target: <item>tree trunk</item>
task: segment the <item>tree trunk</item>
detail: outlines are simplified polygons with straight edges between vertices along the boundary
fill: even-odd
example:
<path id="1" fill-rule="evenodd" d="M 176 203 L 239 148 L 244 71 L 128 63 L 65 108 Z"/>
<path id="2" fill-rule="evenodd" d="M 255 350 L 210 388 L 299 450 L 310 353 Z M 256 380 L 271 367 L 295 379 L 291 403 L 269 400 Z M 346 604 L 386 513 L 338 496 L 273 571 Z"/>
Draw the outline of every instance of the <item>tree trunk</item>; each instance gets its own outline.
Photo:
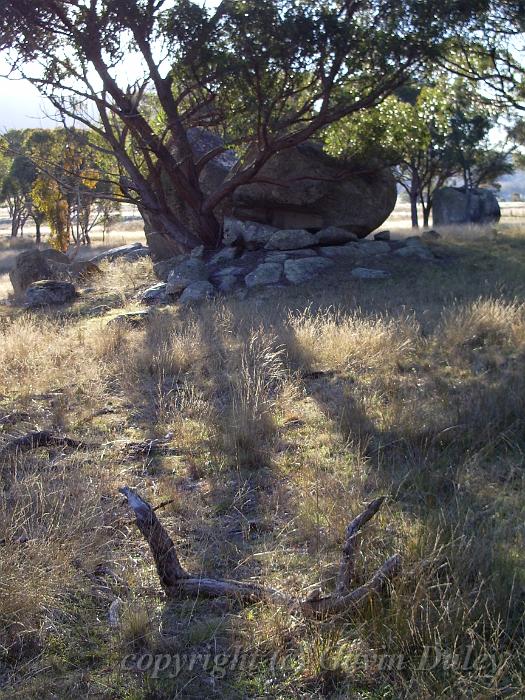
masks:
<path id="1" fill-rule="evenodd" d="M 11 227 L 11 237 L 13 238 L 17 237 L 19 229 L 20 220 L 20 216 L 19 211 L 15 209 L 12 216 Z"/>
<path id="2" fill-rule="evenodd" d="M 411 222 L 412 228 L 419 229 L 418 214 L 418 200 L 417 193 L 414 193 L 412 188 L 410 193 L 411 215 Z"/>
<path id="3" fill-rule="evenodd" d="M 419 229 L 418 212 L 418 203 L 420 191 L 419 175 L 416 169 L 412 167 L 412 176 L 409 197 L 410 195 L 411 213 L 411 222 L 412 228 Z"/>
<path id="4" fill-rule="evenodd" d="M 41 241 L 41 222 L 37 219 L 35 219 L 35 227 L 36 231 L 35 238 L 36 244 L 39 245 Z"/>

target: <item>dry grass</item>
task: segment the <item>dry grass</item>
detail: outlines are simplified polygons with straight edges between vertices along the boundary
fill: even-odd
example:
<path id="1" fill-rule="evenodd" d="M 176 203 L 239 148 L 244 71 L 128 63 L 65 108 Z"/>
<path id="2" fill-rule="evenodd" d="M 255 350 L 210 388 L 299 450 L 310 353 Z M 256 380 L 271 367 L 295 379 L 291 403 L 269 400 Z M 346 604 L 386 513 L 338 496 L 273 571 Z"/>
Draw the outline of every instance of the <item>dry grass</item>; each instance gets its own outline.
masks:
<path id="1" fill-rule="evenodd" d="M 525 692 L 523 645 L 524 560 L 523 523 L 525 379 L 525 239 L 517 229 L 493 239 L 451 236 L 439 244 L 447 262 L 439 267 L 408 263 L 391 280 L 363 283 L 350 280 L 344 270 L 308 287 L 254 294 L 244 301 L 224 300 L 192 309 L 173 307 L 157 310 L 144 328 L 105 325 L 114 309 L 134 306 L 137 292 L 152 278 L 147 263 L 107 265 L 104 278 L 69 311 L 34 315 L 16 312 L 3 318 L 0 339 L 0 417 L 18 410 L 29 414 L 3 430 L 11 435 L 34 427 L 51 428 L 85 440 L 85 449 L 52 448 L 14 455 L 2 467 L 0 568 L 1 678 L 4 697 L 217 698 L 522 698 Z M 155 503 L 173 500 L 160 514 L 180 548 L 181 557 L 190 570 L 259 580 L 294 593 L 332 587 L 345 524 L 365 503 L 380 492 L 390 495 L 387 507 L 368 528 L 357 564 L 357 584 L 394 551 L 402 551 L 406 567 L 386 603 L 375 602 L 357 619 L 307 622 L 272 606 L 234 607 L 219 601 L 164 602 L 148 551 L 120 503 L 116 488 L 124 484 L 135 486 Z M 130 653 L 194 655 L 194 668 L 183 667 L 178 674 L 118 671 L 122 658 Z M 225 668 L 201 663 L 205 655 L 230 655 L 240 646 L 253 662 Z M 131 443 L 168 435 L 166 448 L 158 454 L 137 453 Z M 116 596 L 123 600 L 119 629 L 110 628 L 107 611 Z M 422 656 L 438 653 L 443 659 L 422 669 Z M 472 664 L 462 667 L 469 648 Z"/>

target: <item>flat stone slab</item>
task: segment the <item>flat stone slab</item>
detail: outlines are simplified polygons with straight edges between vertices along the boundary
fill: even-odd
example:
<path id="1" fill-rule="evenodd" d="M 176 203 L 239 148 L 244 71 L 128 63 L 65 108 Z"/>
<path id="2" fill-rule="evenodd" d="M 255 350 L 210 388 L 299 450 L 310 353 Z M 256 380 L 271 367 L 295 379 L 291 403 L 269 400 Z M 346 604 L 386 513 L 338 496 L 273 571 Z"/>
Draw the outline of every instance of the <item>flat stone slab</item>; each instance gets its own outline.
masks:
<path id="1" fill-rule="evenodd" d="M 265 246 L 265 250 L 280 250 L 285 251 L 290 250 L 294 250 L 311 247 L 317 243 L 316 236 L 312 234 L 308 231 L 303 229 L 285 229 L 279 230 L 272 234 Z"/>
<path id="2" fill-rule="evenodd" d="M 383 279 L 393 276 L 388 272 L 383 270 L 358 267 L 351 270 L 351 276 L 358 279 Z"/>
<path id="3" fill-rule="evenodd" d="M 245 282 L 246 286 L 251 288 L 271 284 L 275 284 L 279 282 L 283 271 L 283 265 L 280 263 L 275 263 L 267 262 L 259 265 L 250 273 L 245 278 Z"/>
<path id="4" fill-rule="evenodd" d="M 284 269 L 286 280 L 292 284 L 299 284 L 307 281 L 331 268 L 334 264 L 333 261 L 320 257 L 287 260 L 284 264 Z"/>
<path id="5" fill-rule="evenodd" d="M 139 242 L 137 243 L 124 245 L 111 249 L 91 258 L 90 262 L 99 262 L 105 260 L 112 262 L 120 258 L 126 259 L 129 261 L 133 261 L 150 255 L 149 247 L 144 246 Z"/>
<path id="6" fill-rule="evenodd" d="M 323 256 L 336 259 L 347 258 L 358 259 L 360 256 L 358 248 L 359 244 L 355 243 L 349 243 L 349 244 L 338 246 L 333 246 L 321 247 L 319 250 Z"/>
<path id="7" fill-rule="evenodd" d="M 358 241 L 359 237 L 354 233 L 342 228 L 335 226 L 330 226 L 320 230 L 315 236 L 318 244 L 321 245 L 339 245 L 354 241 Z"/>
<path id="8" fill-rule="evenodd" d="M 394 251 L 393 254 L 399 257 L 408 258 L 415 258 L 423 260 L 434 260 L 434 256 L 432 252 L 425 246 L 421 244 L 418 245 L 413 244 L 409 245 L 406 245 Z"/>
<path id="9" fill-rule="evenodd" d="M 317 257 L 317 252 L 311 248 L 301 249 L 302 250 L 284 251 L 268 252 L 265 257 L 265 262 L 284 262 L 289 259 L 298 258 L 313 257 Z"/>

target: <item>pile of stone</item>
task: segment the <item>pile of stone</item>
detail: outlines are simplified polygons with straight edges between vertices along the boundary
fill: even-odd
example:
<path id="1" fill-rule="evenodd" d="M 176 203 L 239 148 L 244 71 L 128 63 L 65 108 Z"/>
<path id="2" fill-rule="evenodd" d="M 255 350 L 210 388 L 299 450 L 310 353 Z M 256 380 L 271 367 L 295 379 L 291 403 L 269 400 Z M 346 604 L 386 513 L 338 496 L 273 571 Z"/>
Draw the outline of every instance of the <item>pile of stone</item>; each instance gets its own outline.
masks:
<path id="1" fill-rule="evenodd" d="M 14 266 L 9 274 L 15 295 L 19 299 L 24 299 L 29 307 L 37 307 L 70 301 L 76 294 L 74 283 L 100 274 L 100 270 L 96 264 L 89 260 L 73 261 L 65 254 L 53 249 L 34 249 L 24 251 L 17 256 Z M 50 284 L 44 285 L 39 283 L 46 281 Z"/>
<path id="2" fill-rule="evenodd" d="M 61 252 L 53 249 L 31 249 L 18 254 L 13 268 L 9 273 L 15 296 L 23 300 L 28 307 L 39 307 L 67 303 L 76 297 L 75 284 L 101 274 L 98 264 L 105 261 L 112 262 L 119 260 L 125 260 L 132 262 L 149 257 L 149 248 L 139 243 L 134 243 L 107 250 L 87 260 L 76 260 Z"/>
<path id="3" fill-rule="evenodd" d="M 435 255 L 422 238 L 416 236 L 401 240 L 390 240 L 389 232 L 379 232 L 373 240 L 361 239 L 345 229 L 330 226 L 313 234 L 305 229 L 280 229 L 265 224 L 228 218 L 225 222 L 224 247 L 212 254 L 205 252 L 201 246 L 185 256 L 178 256 L 154 264 L 154 271 L 161 281 L 145 291 L 140 299 L 146 304 L 167 303 L 177 300 L 181 303 L 197 301 L 220 294 L 235 293 L 245 294 L 249 289 L 272 286 L 281 287 L 305 283 L 332 269 L 337 262 L 344 262 L 349 275 L 357 279 L 384 279 L 392 274 L 378 265 L 401 258 L 426 261 L 435 261 Z"/>

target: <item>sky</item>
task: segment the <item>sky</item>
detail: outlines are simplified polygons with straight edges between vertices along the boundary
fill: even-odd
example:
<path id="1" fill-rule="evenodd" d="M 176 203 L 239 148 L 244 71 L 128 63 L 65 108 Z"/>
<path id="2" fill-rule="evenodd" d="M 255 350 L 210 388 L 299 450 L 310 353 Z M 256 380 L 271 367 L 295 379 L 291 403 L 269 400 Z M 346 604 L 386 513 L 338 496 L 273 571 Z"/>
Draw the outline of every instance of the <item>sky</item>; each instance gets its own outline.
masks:
<path id="1" fill-rule="evenodd" d="M 6 78 L 0 77 L 0 134 L 11 128 L 50 127 L 55 125 L 53 121 L 45 117 L 45 113 L 54 114 L 51 105 L 42 98 L 37 89 L 28 82 L 23 80 L 10 80 Z"/>

